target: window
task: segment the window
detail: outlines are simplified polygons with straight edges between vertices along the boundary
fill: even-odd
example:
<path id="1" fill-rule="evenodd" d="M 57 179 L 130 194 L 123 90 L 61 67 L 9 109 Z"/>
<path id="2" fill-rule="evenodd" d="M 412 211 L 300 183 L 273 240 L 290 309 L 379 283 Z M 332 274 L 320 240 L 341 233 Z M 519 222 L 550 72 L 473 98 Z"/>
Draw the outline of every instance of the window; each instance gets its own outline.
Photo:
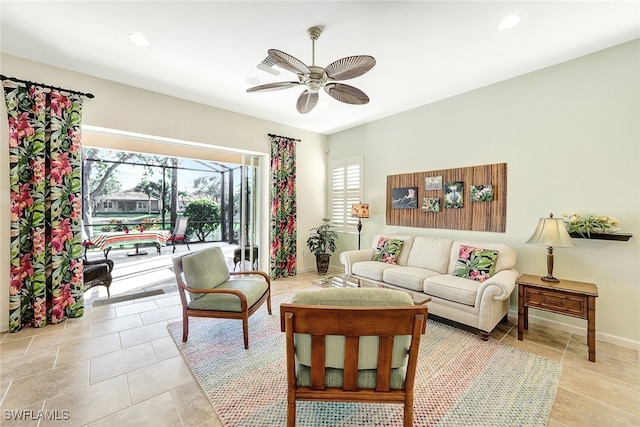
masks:
<path id="1" fill-rule="evenodd" d="M 103 201 L 103 209 L 111 209 L 113 208 L 113 204 L 112 201 Z"/>
<path id="2" fill-rule="evenodd" d="M 348 228 L 357 226 L 357 218 L 350 217 L 351 205 L 363 201 L 363 155 L 342 160 L 336 160 L 331 163 L 331 186 L 330 190 L 331 206 L 331 221 L 337 231 L 346 231 Z"/>
<path id="3" fill-rule="evenodd" d="M 139 202 L 141 201 L 137 202 L 137 209 L 147 209 L 147 202 Z"/>

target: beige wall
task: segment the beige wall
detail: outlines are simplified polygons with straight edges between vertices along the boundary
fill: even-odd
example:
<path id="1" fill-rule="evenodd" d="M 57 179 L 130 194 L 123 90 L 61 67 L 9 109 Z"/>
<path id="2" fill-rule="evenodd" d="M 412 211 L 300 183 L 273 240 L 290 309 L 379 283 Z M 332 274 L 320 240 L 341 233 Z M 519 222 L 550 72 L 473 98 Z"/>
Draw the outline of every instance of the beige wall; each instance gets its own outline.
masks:
<path id="1" fill-rule="evenodd" d="M 523 244 L 533 232 L 539 218 L 554 214 L 581 212 L 612 215 L 620 219 L 622 230 L 635 236 L 627 242 L 574 239 L 577 249 L 556 249 L 554 276 L 596 283 L 600 292 L 597 301 L 597 329 L 600 338 L 638 347 L 640 341 L 640 40 L 613 48 L 448 99 L 333 135 L 329 137 L 329 160 L 338 159 L 364 153 L 365 201 L 371 204 L 371 218 L 364 220 L 363 245 L 369 245 L 375 234 L 383 230 L 440 236 L 462 237 L 480 240 L 505 242 L 515 248 L 518 254 L 517 268 L 520 272 L 544 275 L 546 271 L 546 248 Z M 394 227 L 385 225 L 386 175 L 496 163 L 506 162 L 508 171 L 508 198 L 506 233 L 494 233 Z M 585 321 L 530 310 L 532 315 L 544 317 L 548 323 L 558 321 L 584 329 Z M 339 251 L 357 247 L 357 235 L 343 235 L 339 242 Z M 512 310 L 516 310 L 517 298 L 514 292 L 511 302 Z"/>
<path id="2" fill-rule="evenodd" d="M 259 154 L 268 166 L 263 171 L 262 224 L 268 224 L 270 218 L 268 206 L 268 182 L 269 132 L 302 140 L 297 146 L 298 230 L 298 254 L 299 270 L 314 269 L 315 260 L 303 255 L 308 229 L 320 223 L 327 209 L 324 194 L 326 178 L 326 136 L 179 99 L 38 63 L 3 54 L 1 58 L 1 74 L 86 92 L 92 92 L 96 98 L 85 100 L 83 111 L 83 125 L 95 129 L 112 129 L 149 137 L 133 139 L 129 147 L 133 151 L 149 151 L 148 143 L 144 141 L 156 136 L 162 137 L 165 141 L 156 143 L 172 146 L 177 156 L 187 153 L 181 145 L 183 141 L 194 142 L 214 150 L 222 149 L 227 152 Z M 9 195 L 7 127 L 7 119 L 1 119 L 0 124 L 2 139 L 0 146 L 0 270 L 3 278 L 0 282 L 0 330 L 7 330 L 8 324 L 9 213 Z M 261 246 L 268 247 L 268 227 L 262 227 Z M 0 115 L 6 118 L 6 109 L 3 100 Z M 263 250 L 261 262 L 267 262 L 268 254 Z"/>

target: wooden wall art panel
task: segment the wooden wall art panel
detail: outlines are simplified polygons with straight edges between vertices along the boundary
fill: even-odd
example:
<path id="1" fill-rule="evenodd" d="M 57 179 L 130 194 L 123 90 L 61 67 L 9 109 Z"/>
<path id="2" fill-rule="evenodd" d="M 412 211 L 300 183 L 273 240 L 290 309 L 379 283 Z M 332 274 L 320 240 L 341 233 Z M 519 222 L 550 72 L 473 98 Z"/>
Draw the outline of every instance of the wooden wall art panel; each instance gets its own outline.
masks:
<path id="1" fill-rule="evenodd" d="M 428 228 L 500 232 L 505 232 L 506 224 L 507 163 L 496 164 L 393 175 L 387 176 L 386 224 L 391 225 Z M 462 207 L 445 207 L 445 199 L 447 183 L 463 182 L 462 201 Z M 481 186 L 484 185 L 493 185 L 493 201 L 471 201 L 471 186 Z M 417 208 L 410 208 L 402 207 L 412 204 L 405 204 L 396 196 L 404 191 L 397 189 L 411 189 L 417 187 Z M 442 177 L 440 189 L 426 189 L 426 177 Z M 424 198 L 431 199 L 439 198 L 439 212 L 427 211 Z M 460 199 L 452 189 L 455 185 L 449 187 L 450 200 L 449 205 L 454 206 L 460 203 Z M 395 188 L 396 198 L 394 203 L 393 194 Z"/>

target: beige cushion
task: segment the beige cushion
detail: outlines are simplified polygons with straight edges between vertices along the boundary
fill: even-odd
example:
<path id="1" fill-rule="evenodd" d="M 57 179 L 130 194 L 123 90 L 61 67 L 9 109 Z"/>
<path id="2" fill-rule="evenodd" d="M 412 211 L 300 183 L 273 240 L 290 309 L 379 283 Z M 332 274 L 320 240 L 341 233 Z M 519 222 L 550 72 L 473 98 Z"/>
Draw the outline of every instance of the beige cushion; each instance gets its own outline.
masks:
<path id="1" fill-rule="evenodd" d="M 402 306 L 413 305 L 412 299 L 406 292 L 386 289 L 370 288 L 326 288 L 328 289 L 305 290 L 297 292 L 292 299 L 292 303 L 314 305 L 355 306 Z M 359 350 L 358 369 L 375 369 L 377 366 L 379 338 L 374 336 L 360 337 Z M 326 349 L 326 368 L 344 369 L 344 344 L 345 338 L 341 336 L 328 336 L 325 343 Z M 304 366 L 311 366 L 311 337 L 306 334 L 295 334 L 296 361 Z M 398 368 L 406 365 L 407 353 L 410 343 L 410 336 L 396 336 L 394 340 L 392 362 L 392 368 Z"/>
<path id="2" fill-rule="evenodd" d="M 448 275 L 444 275 L 434 276 L 426 279 L 424 283 L 424 292 L 428 295 L 471 306 L 475 305 L 477 290 L 480 284 L 476 281 L 446 274 Z"/>
<path id="3" fill-rule="evenodd" d="M 240 300 L 236 295 L 220 293 L 208 293 L 199 298 L 192 299 L 189 304 L 189 309 L 196 309 L 222 311 L 237 312 L 241 312 L 241 307 Z M 251 307 L 264 295 L 268 288 L 266 280 L 262 278 L 250 279 L 236 279 L 227 281 L 217 286 L 216 289 L 231 289 L 240 291 L 247 297 L 247 308 Z"/>
<path id="4" fill-rule="evenodd" d="M 230 276 L 228 268 L 220 247 L 212 247 L 201 250 L 185 256 L 182 259 L 182 265 L 187 286 L 196 289 L 212 289 L 229 280 Z M 191 300 L 200 298 L 206 294 L 201 293 L 190 293 Z"/>
<path id="5" fill-rule="evenodd" d="M 352 273 L 357 276 L 377 281 L 383 281 L 383 275 L 385 270 L 398 267 L 396 265 L 375 261 L 360 261 L 362 262 L 357 262 L 352 265 Z"/>
<path id="6" fill-rule="evenodd" d="M 414 238 L 413 245 L 407 261 L 407 266 L 422 268 L 444 274 L 447 272 L 447 268 L 449 264 L 449 257 L 453 240 L 445 238 L 438 238 L 432 237 L 420 236 Z"/>
<path id="7" fill-rule="evenodd" d="M 419 292 L 423 292 L 424 280 L 429 277 L 440 275 L 440 273 L 422 268 L 411 267 L 407 266 L 408 267 L 400 267 L 384 270 L 383 275 L 384 283 L 386 283 L 398 286 Z"/>

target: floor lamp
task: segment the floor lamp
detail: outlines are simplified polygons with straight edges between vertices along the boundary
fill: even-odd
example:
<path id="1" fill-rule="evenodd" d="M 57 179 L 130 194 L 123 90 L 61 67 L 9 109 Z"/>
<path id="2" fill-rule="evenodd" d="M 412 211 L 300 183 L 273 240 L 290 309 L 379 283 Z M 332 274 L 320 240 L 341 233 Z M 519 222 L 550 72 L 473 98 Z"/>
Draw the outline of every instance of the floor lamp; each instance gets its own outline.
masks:
<path id="1" fill-rule="evenodd" d="M 369 218 L 369 204 L 358 203 L 352 205 L 351 214 L 352 217 L 358 217 L 357 231 L 358 229 L 358 250 L 360 250 L 361 237 L 362 223 L 362 218 Z"/>

